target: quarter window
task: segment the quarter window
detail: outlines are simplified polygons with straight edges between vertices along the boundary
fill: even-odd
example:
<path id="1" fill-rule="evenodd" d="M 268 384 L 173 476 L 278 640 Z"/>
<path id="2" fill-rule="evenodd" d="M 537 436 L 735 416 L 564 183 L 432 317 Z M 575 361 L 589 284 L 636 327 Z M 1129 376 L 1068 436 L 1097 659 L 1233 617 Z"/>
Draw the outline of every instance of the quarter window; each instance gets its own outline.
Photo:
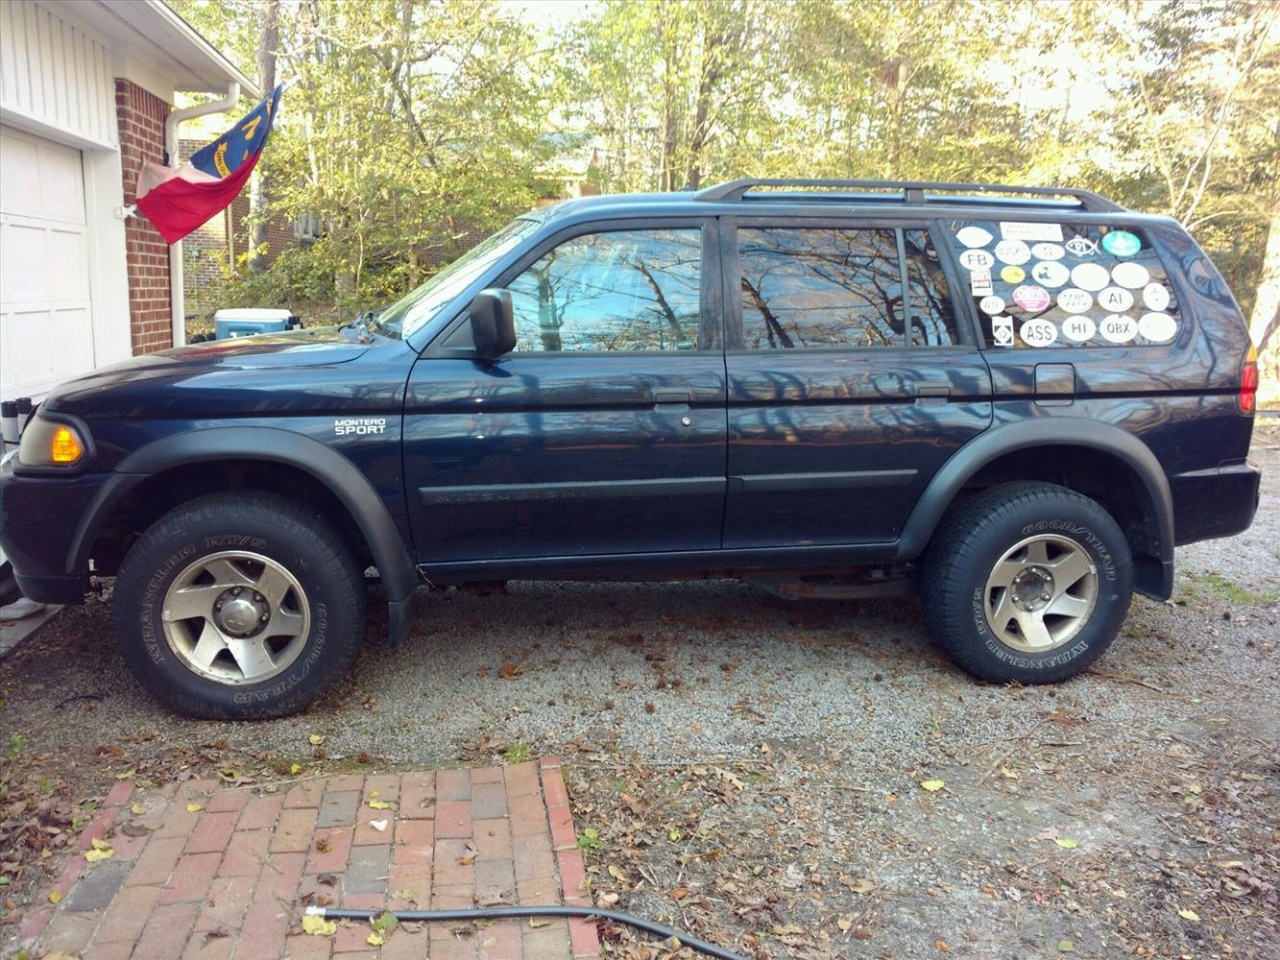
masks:
<path id="1" fill-rule="evenodd" d="M 697 349 L 700 322 L 701 232 L 697 229 L 662 229 L 596 233 L 575 237 L 551 250 L 507 285 L 513 297 L 518 352 L 561 351 L 660 351 Z"/>

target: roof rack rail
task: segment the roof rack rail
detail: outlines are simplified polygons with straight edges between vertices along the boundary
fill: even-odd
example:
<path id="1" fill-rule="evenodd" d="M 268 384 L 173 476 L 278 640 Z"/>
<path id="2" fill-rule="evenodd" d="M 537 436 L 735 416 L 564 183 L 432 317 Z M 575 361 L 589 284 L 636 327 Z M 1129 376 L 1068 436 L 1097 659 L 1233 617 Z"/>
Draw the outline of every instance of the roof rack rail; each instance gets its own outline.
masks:
<path id="1" fill-rule="evenodd" d="M 896 200 L 907 203 L 947 202 L 955 199 L 954 193 L 1005 194 L 1051 197 L 1072 197 L 1088 212 L 1118 212 L 1127 209 L 1096 193 L 1082 189 L 1058 187 L 1035 187 L 965 183 L 885 180 L 778 178 L 743 178 L 711 186 L 694 193 L 694 200 L 713 202 L 732 202 L 748 199 L 747 194 L 762 187 L 839 188 L 880 191 L 901 191 L 901 196 L 866 197 L 865 199 Z M 951 196 L 928 196 L 945 192 Z M 749 199 L 764 199 L 760 196 Z"/>

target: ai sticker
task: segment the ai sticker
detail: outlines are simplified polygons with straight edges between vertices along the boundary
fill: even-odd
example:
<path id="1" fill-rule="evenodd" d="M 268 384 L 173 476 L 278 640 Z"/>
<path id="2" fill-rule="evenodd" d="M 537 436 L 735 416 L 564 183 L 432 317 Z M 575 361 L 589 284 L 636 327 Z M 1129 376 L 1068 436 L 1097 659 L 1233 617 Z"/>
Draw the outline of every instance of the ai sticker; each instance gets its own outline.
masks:
<path id="1" fill-rule="evenodd" d="M 959 230 L 956 234 L 956 238 L 965 246 L 969 248 L 984 247 L 994 239 L 993 235 L 985 229 L 973 225 L 969 225 Z"/>
<path id="2" fill-rule="evenodd" d="M 1111 275 L 1117 285 L 1131 289 L 1141 288 L 1150 282 L 1150 274 L 1146 268 L 1135 262 L 1127 262 L 1116 265 L 1111 271 Z"/>
<path id="3" fill-rule="evenodd" d="M 1132 342 L 1137 332 L 1138 323 L 1132 317 L 1117 314 L 1108 316 L 1100 323 L 1100 330 L 1104 339 L 1113 344 L 1123 344 Z"/>
<path id="4" fill-rule="evenodd" d="M 1128 290 L 1120 287 L 1112 286 L 1104 289 L 1097 296 L 1097 304 L 1107 312 L 1118 313 L 1129 311 L 1134 303 L 1134 295 Z"/>
<path id="5" fill-rule="evenodd" d="M 1105 267 L 1096 263 L 1086 263 L 1079 265 L 1072 269 L 1071 276 L 1074 285 L 1084 290 L 1096 292 L 1101 290 L 1111 282 L 1111 275 Z"/>
<path id="6" fill-rule="evenodd" d="M 1048 292 L 1039 286 L 1029 285 L 1024 285 L 1016 288 L 1012 294 L 1012 298 L 1019 308 L 1030 313 L 1040 312 L 1050 305 L 1050 296 Z"/>
<path id="7" fill-rule="evenodd" d="M 1173 339 L 1177 331 L 1177 324 L 1173 317 L 1165 313 L 1152 312 L 1142 316 L 1138 324 L 1138 330 L 1142 337 L 1152 342 L 1163 343 Z"/>
<path id="8" fill-rule="evenodd" d="M 1127 231 L 1117 230 L 1107 233 L 1102 239 L 1102 247 L 1108 253 L 1118 257 L 1125 258 L 1135 256 L 1141 249 L 1141 240 L 1135 235 Z"/>
<path id="9" fill-rule="evenodd" d="M 1078 258 L 1092 257 L 1096 252 L 1097 248 L 1097 244 L 1083 236 L 1077 235 L 1065 243 L 1065 249 Z"/>
<path id="10" fill-rule="evenodd" d="M 1019 332 L 1022 341 L 1032 347 L 1046 347 L 1057 341 L 1058 330 L 1055 324 L 1045 319 L 1033 319 L 1024 323 Z"/>
<path id="11" fill-rule="evenodd" d="M 983 312 L 993 316 L 1002 313 L 1005 307 L 1005 301 L 1000 297 L 992 295 L 983 297 L 979 303 L 979 307 Z"/>
<path id="12" fill-rule="evenodd" d="M 991 275 L 989 270 L 976 270 L 971 272 L 971 294 L 976 297 L 984 297 L 993 293 L 993 288 Z"/>
<path id="13" fill-rule="evenodd" d="M 1095 321 L 1087 316 L 1074 316 L 1062 320 L 1061 330 L 1063 337 L 1075 343 L 1086 343 L 1095 336 L 1097 329 Z"/>
<path id="14" fill-rule="evenodd" d="M 1091 294 L 1077 288 L 1067 288 L 1059 293 L 1057 297 L 1057 304 L 1064 312 L 1075 314 L 1083 313 L 1093 307 L 1093 298 Z"/>
<path id="15" fill-rule="evenodd" d="M 1066 265 L 1056 261 L 1043 261 L 1035 264 L 1031 271 L 1032 278 L 1042 286 L 1055 288 L 1060 287 L 1067 283 L 1070 278 L 1070 271 Z"/>
<path id="16" fill-rule="evenodd" d="M 998 243 L 995 248 L 995 254 L 998 260 L 1008 264 L 1019 265 L 1027 262 L 1031 257 L 1031 251 L 1027 244 L 1021 240 L 1007 239 Z"/>
<path id="17" fill-rule="evenodd" d="M 1063 238 L 1061 223 L 1000 222 L 1000 230 L 1002 239 L 1028 241 L 1032 242 L 1043 241 L 1062 242 Z"/>
<path id="18" fill-rule="evenodd" d="M 1018 284 L 1026 279 L 1026 272 L 1021 266 L 1013 265 L 1009 265 L 1002 268 L 1000 275 L 1003 281 L 1010 284 Z"/>
<path id="19" fill-rule="evenodd" d="M 1166 287 L 1158 283 L 1150 283 L 1143 289 L 1143 301 L 1146 306 L 1153 311 L 1162 312 L 1166 310 L 1171 301 L 1170 293 Z"/>
<path id="20" fill-rule="evenodd" d="M 1059 244 L 1055 243 L 1051 243 L 1041 242 L 1034 245 L 1031 249 L 1031 253 L 1036 259 L 1044 261 L 1052 261 L 1061 260 L 1065 255 L 1065 248 Z"/>
<path id="21" fill-rule="evenodd" d="M 995 316 L 991 319 L 993 339 L 995 345 L 1003 347 L 1010 347 L 1014 345 L 1014 329 L 1013 318 L 1008 316 Z"/>

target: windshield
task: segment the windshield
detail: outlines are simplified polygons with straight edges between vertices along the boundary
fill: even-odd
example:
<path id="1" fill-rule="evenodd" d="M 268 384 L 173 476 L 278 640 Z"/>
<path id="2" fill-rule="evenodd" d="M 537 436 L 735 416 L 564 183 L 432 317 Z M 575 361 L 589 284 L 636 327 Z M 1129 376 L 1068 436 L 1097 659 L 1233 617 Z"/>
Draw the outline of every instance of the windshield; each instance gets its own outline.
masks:
<path id="1" fill-rule="evenodd" d="M 379 332 L 405 338 L 413 334 L 433 318 L 479 276 L 516 246 L 539 225 L 535 220 L 518 219 L 486 239 L 435 274 L 423 284 L 376 315 L 376 325 Z"/>

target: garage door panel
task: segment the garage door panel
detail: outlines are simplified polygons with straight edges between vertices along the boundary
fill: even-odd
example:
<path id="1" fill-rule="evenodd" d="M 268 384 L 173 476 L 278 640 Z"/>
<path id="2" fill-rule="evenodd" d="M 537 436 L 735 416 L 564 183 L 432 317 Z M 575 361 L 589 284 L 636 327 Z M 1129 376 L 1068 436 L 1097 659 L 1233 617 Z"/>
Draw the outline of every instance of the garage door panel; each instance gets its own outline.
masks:
<path id="1" fill-rule="evenodd" d="M 53 311 L 49 314 L 48 329 L 49 333 L 47 351 L 50 358 L 50 374 L 63 370 L 86 370 L 93 367 L 93 343 L 91 337 L 84 336 L 83 332 L 89 328 L 90 311 L 87 303 L 81 306 L 74 306 Z"/>
<path id="2" fill-rule="evenodd" d="M 87 272 L 87 252 L 84 233 L 50 229 L 46 235 L 48 266 L 48 275 L 51 286 L 47 293 L 50 300 L 57 301 L 88 299 L 89 294 Z"/>
<path id="3" fill-rule="evenodd" d="M 40 210 L 41 182 L 38 145 L 30 141 L 6 135 L 0 137 L 0 167 L 5 173 L 0 179 L 0 207 L 4 212 L 19 215 L 39 215 Z"/>
<path id="4" fill-rule="evenodd" d="M 83 225 L 86 221 L 83 191 L 83 181 L 80 152 L 50 144 L 41 149 L 41 216 L 48 219 Z"/>
<path id="5" fill-rule="evenodd" d="M 23 384 L 47 379 L 53 375 L 53 363 L 51 329 L 52 310 L 15 310 L 5 314 L 4 321 L 4 350 L 5 384 Z"/>
<path id="6" fill-rule="evenodd" d="M 46 300 L 49 292 L 49 262 L 46 240 L 47 227 L 17 223 L 0 224 L 0 257 L 3 280 L 0 296 L 6 303 L 18 303 Z"/>

